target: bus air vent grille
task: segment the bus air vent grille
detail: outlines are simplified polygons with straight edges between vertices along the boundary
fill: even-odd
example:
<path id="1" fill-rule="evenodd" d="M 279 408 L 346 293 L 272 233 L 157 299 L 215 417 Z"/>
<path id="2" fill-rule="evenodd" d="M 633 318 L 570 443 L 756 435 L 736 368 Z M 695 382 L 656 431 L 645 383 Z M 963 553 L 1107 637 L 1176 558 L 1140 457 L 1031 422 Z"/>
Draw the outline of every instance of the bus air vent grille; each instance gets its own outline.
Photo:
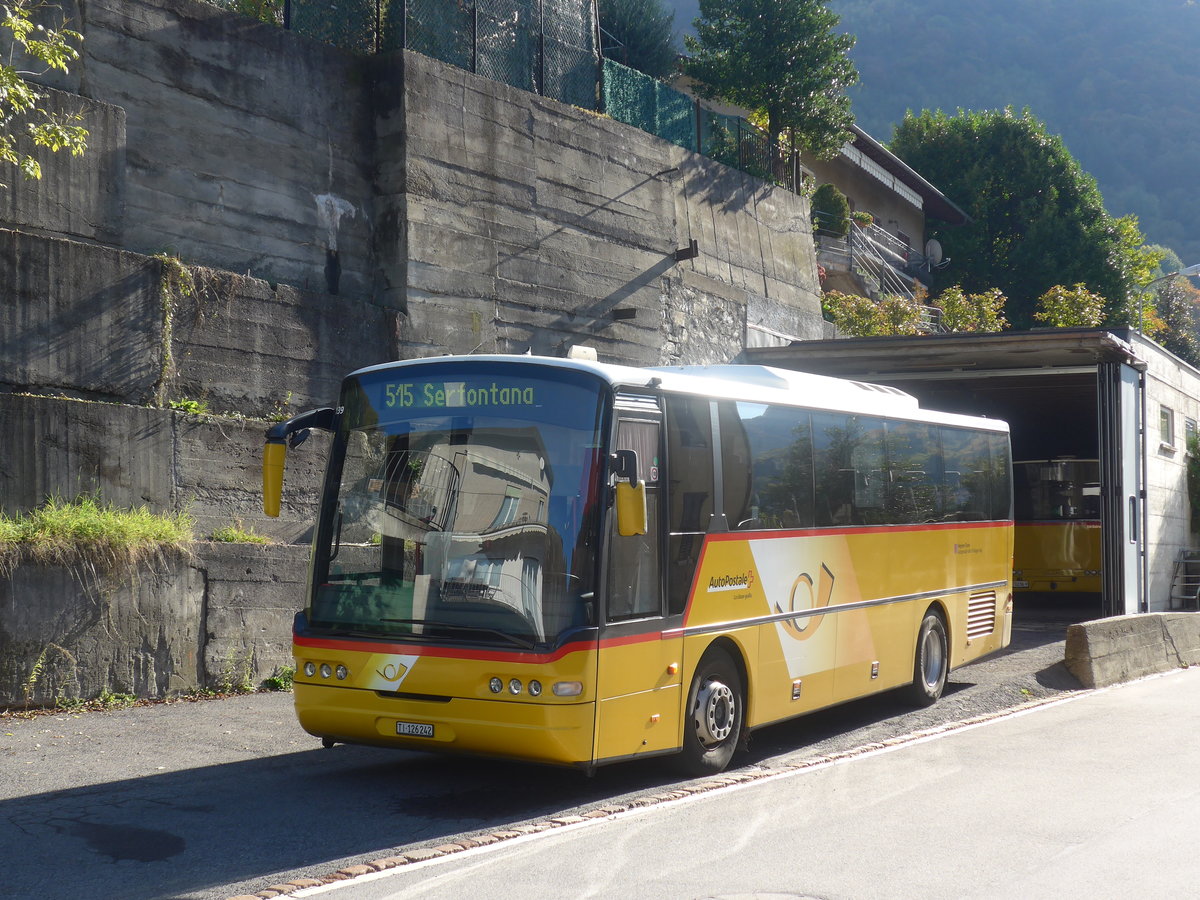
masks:
<path id="1" fill-rule="evenodd" d="M 656 396 L 621 392 L 616 394 L 615 404 L 619 409 L 648 413 L 658 414 L 660 410 Z"/>
<path id="2" fill-rule="evenodd" d="M 992 633 L 995 627 L 996 605 L 996 593 L 991 591 L 971 595 L 968 604 L 967 639 L 972 640 Z"/>

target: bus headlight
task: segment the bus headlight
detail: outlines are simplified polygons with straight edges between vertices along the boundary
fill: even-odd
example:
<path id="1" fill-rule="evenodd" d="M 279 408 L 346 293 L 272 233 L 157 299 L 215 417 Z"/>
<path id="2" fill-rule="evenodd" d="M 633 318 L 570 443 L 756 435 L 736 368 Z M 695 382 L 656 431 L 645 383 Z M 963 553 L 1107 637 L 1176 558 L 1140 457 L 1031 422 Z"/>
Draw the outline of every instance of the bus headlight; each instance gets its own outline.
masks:
<path id="1" fill-rule="evenodd" d="M 343 665 L 337 665 L 335 672 L 336 678 L 339 680 L 345 680 L 348 676 L 348 669 Z"/>
<path id="2" fill-rule="evenodd" d="M 542 684 L 536 680 L 532 680 L 529 684 L 528 689 L 531 696 L 538 697 L 542 692 Z"/>
<path id="3" fill-rule="evenodd" d="M 564 697 L 575 696 L 579 696 L 583 690 L 583 686 L 581 682 L 557 682 L 552 685 L 552 693 L 556 696 Z"/>
<path id="4" fill-rule="evenodd" d="M 327 663 L 323 663 L 320 667 L 320 673 L 322 677 L 327 679 L 331 677 L 332 673 L 332 667 Z"/>
<path id="5" fill-rule="evenodd" d="M 518 679 L 514 678 L 509 681 L 509 692 L 514 695 L 520 694 L 522 689 L 522 682 Z"/>
<path id="6" fill-rule="evenodd" d="M 305 675 L 310 678 L 315 676 L 316 672 L 316 665 L 310 661 L 304 664 L 303 669 Z"/>
<path id="7" fill-rule="evenodd" d="M 503 681 L 498 677 L 492 677 L 489 683 L 489 687 L 492 692 L 498 694 L 502 692 L 503 688 Z"/>

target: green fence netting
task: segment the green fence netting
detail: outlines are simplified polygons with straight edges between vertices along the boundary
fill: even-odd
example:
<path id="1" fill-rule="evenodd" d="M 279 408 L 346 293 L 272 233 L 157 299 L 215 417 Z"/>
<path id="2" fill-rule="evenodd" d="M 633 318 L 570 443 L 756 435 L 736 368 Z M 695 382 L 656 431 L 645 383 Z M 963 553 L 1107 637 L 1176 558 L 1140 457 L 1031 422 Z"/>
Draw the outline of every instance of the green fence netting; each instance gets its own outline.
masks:
<path id="1" fill-rule="evenodd" d="M 604 111 L 614 119 L 658 136 L 687 149 L 696 150 L 696 134 L 695 103 L 691 98 L 640 72 L 605 58 L 603 72 Z"/>

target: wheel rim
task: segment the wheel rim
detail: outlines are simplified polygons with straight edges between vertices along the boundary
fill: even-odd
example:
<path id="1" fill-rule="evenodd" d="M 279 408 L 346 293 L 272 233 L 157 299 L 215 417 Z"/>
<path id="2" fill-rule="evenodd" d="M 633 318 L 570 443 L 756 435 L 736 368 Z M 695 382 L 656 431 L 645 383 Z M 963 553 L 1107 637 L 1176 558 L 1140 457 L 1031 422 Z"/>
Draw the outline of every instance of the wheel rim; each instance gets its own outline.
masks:
<path id="1" fill-rule="evenodd" d="M 930 629 L 925 634 L 922 651 L 922 666 L 925 683 L 932 688 L 939 684 L 945 670 L 945 651 L 943 643 L 934 629 Z"/>
<path id="2" fill-rule="evenodd" d="M 733 691 L 722 682 L 714 680 L 709 682 L 698 692 L 694 715 L 696 732 L 701 744 L 706 747 L 711 747 L 727 739 L 733 730 L 736 716 L 736 701 Z"/>

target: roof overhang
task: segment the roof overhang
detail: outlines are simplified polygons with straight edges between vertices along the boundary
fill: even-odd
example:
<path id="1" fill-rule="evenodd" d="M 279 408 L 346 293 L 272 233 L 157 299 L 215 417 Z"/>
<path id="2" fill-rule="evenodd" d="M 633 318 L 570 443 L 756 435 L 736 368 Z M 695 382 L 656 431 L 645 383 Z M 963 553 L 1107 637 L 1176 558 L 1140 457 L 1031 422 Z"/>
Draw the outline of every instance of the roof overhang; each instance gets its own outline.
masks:
<path id="1" fill-rule="evenodd" d="M 854 135 L 853 146 L 921 196 L 926 215 L 951 225 L 960 226 L 972 221 L 969 216 L 922 176 L 888 150 L 885 146 L 855 124 L 850 127 Z"/>
<path id="2" fill-rule="evenodd" d="M 1124 363 L 1141 370 L 1147 365 L 1137 354 L 1130 329 L 1060 329 L 1056 328 L 993 334 L 959 334 L 858 338 L 812 341 L 795 341 L 787 346 L 748 348 L 738 357 L 741 361 L 858 380 L 881 380 L 966 378 L 1092 370 L 1105 362 Z"/>

